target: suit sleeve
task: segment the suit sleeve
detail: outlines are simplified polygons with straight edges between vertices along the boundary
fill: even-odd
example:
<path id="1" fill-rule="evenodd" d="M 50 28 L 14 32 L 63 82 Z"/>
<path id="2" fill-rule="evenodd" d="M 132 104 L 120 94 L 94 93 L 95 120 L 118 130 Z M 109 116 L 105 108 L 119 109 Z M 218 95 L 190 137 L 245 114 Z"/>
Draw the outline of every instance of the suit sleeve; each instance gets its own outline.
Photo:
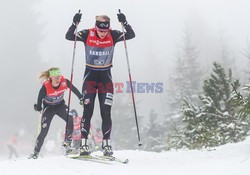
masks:
<path id="1" fill-rule="evenodd" d="M 73 23 L 68 30 L 65 37 L 67 40 L 74 41 L 75 39 L 75 33 L 76 27 Z M 77 34 L 77 41 L 81 41 L 85 43 L 86 43 L 87 38 L 88 34 L 88 30 L 86 28 L 85 30 L 79 31 Z"/>
<path id="2" fill-rule="evenodd" d="M 116 30 L 112 30 L 111 33 L 113 39 L 115 44 L 118 42 L 123 41 L 123 32 Z M 132 28 L 128 23 L 124 28 L 125 28 L 125 39 L 128 40 L 134 38 L 135 36 L 134 30 Z"/>
<path id="3" fill-rule="evenodd" d="M 38 107 L 42 107 L 42 102 L 44 98 L 46 95 L 46 89 L 44 85 L 43 85 L 40 90 L 38 95 L 37 104 Z"/>

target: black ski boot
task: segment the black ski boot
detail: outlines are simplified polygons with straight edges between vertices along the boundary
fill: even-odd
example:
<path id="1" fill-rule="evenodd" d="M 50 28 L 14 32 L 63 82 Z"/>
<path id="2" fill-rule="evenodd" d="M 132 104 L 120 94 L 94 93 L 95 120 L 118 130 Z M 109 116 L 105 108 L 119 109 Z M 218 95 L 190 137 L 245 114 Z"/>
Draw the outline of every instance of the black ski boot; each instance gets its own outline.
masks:
<path id="1" fill-rule="evenodd" d="M 105 140 L 104 139 L 102 143 L 103 153 L 104 156 L 109 156 L 109 157 L 113 155 L 113 153 L 112 148 L 110 143 L 110 139 L 106 139 Z"/>
<path id="2" fill-rule="evenodd" d="M 70 154 L 70 152 L 71 154 L 73 150 L 71 146 L 71 141 L 67 141 L 63 143 L 62 146 L 64 147 L 66 151 L 66 155 Z"/>
<path id="3" fill-rule="evenodd" d="M 28 159 L 37 159 L 39 154 L 40 153 L 35 152 L 29 156 Z"/>
<path id="4" fill-rule="evenodd" d="M 87 143 L 87 139 L 82 139 L 82 143 L 80 149 L 80 156 L 89 156 L 91 153 L 89 149 L 89 145 Z"/>

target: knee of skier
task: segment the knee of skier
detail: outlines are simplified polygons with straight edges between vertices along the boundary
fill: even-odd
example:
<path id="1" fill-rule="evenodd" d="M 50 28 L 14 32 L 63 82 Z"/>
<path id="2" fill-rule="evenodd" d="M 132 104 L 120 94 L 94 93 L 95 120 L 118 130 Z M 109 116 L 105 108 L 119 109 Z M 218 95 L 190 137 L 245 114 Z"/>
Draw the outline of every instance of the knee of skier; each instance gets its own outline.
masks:
<path id="1" fill-rule="evenodd" d="M 47 123 L 43 123 L 41 127 L 41 130 L 39 135 L 38 136 L 38 137 L 45 138 L 48 132 L 49 128 L 48 124 Z"/>

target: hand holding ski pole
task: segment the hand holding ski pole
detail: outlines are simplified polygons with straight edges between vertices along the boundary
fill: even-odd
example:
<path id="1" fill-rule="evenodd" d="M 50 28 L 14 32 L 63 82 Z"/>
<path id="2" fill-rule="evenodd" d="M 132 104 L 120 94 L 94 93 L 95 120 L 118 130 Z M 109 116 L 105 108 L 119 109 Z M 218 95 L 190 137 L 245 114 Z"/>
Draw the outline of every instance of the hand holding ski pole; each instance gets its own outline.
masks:
<path id="1" fill-rule="evenodd" d="M 122 13 L 121 12 L 120 8 L 118 11 L 119 11 L 118 15 L 117 13 L 118 21 L 122 23 L 123 26 L 126 26 L 127 24 L 126 16 Z"/>
<path id="2" fill-rule="evenodd" d="M 83 96 L 82 98 L 78 99 L 81 101 L 79 103 L 82 107 L 84 103 L 84 101 Z"/>
<path id="3" fill-rule="evenodd" d="M 34 110 L 40 112 L 42 111 L 42 107 L 37 105 L 38 104 L 34 104 Z"/>
<path id="4" fill-rule="evenodd" d="M 134 93 L 132 81 L 132 78 L 130 68 L 129 60 L 128 56 L 128 52 L 126 43 L 125 32 L 124 26 L 128 25 L 127 24 L 127 21 L 125 15 L 122 13 L 121 12 L 120 8 L 118 11 L 119 13 L 117 14 L 119 22 L 121 22 L 123 35 L 124 45 L 126 54 L 127 64 L 129 76 L 130 85 L 132 98 L 134 111 L 136 124 L 138 137 L 138 142 L 139 140 L 138 146 L 142 146 L 141 140 L 140 137 L 138 122 L 136 109 Z"/>
<path id="5" fill-rule="evenodd" d="M 76 26 L 77 25 L 80 23 L 82 15 L 81 10 L 79 10 L 79 12 L 75 14 L 75 16 L 73 18 L 73 22 Z"/>

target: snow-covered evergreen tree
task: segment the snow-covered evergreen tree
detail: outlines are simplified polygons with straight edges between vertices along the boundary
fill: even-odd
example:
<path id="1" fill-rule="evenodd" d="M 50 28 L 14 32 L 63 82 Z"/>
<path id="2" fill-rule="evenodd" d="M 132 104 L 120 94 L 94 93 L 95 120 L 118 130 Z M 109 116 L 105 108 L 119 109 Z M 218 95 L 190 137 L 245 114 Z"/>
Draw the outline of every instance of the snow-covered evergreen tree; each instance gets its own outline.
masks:
<path id="1" fill-rule="evenodd" d="M 240 85 L 238 80 L 233 80 L 232 73 L 231 69 L 227 74 L 222 66 L 214 62 L 214 67 L 213 72 L 207 80 L 204 80 L 203 91 L 204 91 L 200 98 L 202 105 L 198 106 L 194 105 L 189 99 L 185 99 L 182 107 L 183 115 L 183 122 L 187 124 L 184 131 L 175 136 L 174 144 L 176 148 L 186 147 L 190 149 L 196 149 L 216 146 L 231 142 L 237 142 L 244 139 L 249 129 L 248 123 L 243 120 L 237 115 L 236 110 L 238 106 L 231 100 L 231 92 L 233 92 L 232 84 L 235 89 L 238 89 Z"/>
<path id="2" fill-rule="evenodd" d="M 174 71 L 174 72 L 169 79 L 169 82 L 170 86 L 168 90 L 167 102 L 170 108 L 171 114 L 169 115 L 175 115 L 179 113 L 181 108 L 181 103 L 184 97 L 191 99 L 194 101 L 198 101 L 198 94 L 200 90 L 200 86 L 202 74 L 201 69 L 199 68 L 197 47 L 193 44 L 192 37 L 190 32 L 187 27 L 184 32 L 183 40 L 183 44 L 178 48 L 178 51 L 176 57 L 176 67 Z"/>
<path id="3" fill-rule="evenodd" d="M 183 33 L 182 43 L 178 49 L 176 56 L 176 64 L 175 69 L 168 82 L 169 86 L 167 89 L 167 103 L 169 111 L 166 116 L 166 120 L 164 122 L 164 128 L 168 128 L 164 137 L 165 144 L 167 144 L 167 147 L 171 147 L 171 141 L 168 140 L 172 137 L 169 136 L 173 134 L 172 132 L 176 130 L 172 130 L 172 128 L 178 129 L 184 127 L 180 125 L 182 125 L 181 112 L 181 107 L 184 98 L 188 98 L 195 102 L 198 102 L 199 98 L 198 96 L 201 90 L 200 86 L 203 73 L 202 72 L 198 61 L 199 57 L 198 48 L 194 45 L 193 40 L 191 33 L 187 26 Z"/>
<path id="4" fill-rule="evenodd" d="M 250 85 L 248 84 L 247 84 L 242 88 L 243 92 L 242 93 L 238 92 L 235 88 L 232 98 L 231 96 L 233 102 L 239 106 L 237 109 L 237 114 L 238 114 L 240 118 L 250 121 Z"/>

